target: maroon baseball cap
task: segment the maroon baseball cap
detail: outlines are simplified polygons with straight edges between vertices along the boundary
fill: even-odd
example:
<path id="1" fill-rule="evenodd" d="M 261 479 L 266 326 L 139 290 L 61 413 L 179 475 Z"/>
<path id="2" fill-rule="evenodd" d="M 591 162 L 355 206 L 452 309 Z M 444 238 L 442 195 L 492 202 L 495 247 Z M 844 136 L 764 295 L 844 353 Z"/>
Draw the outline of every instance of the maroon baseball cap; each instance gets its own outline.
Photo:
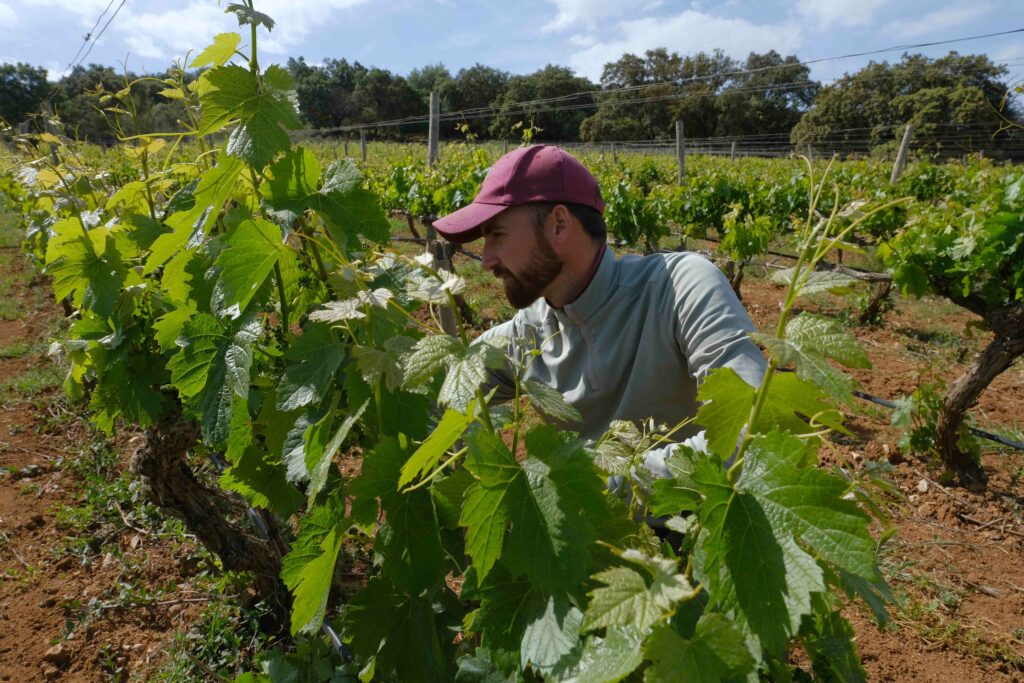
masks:
<path id="1" fill-rule="evenodd" d="M 457 243 L 468 242 L 482 237 L 481 225 L 511 206 L 533 202 L 560 202 L 584 205 L 603 213 L 605 206 L 595 177 L 575 158 L 560 148 L 548 145 L 536 145 L 515 150 L 504 155 L 491 167 L 472 203 L 434 222 L 434 229 L 449 241 Z"/>

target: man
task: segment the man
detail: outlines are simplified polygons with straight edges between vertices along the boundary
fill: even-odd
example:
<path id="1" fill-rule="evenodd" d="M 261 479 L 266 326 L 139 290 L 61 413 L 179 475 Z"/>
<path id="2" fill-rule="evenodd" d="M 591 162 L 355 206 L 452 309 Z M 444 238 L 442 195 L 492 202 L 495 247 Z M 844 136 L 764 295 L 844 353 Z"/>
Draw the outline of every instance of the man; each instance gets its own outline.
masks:
<path id="1" fill-rule="evenodd" d="M 599 438 L 614 420 L 645 420 L 674 425 L 697 412 L 697 385 L 712 368 L 730 367 L 750 385 L 759 385 L 766 361 L 748 335 L 755 328 L 722 273 L 707 260 L 690 252 L 616 258 L 607 246 L 603 202 L 595 177 L 577 160 L 559 147 L 538 145 L 509 152 L 493 165 L 473 203 L 435 222 L 436 231 L 452 242 L 463 243 L 483 237 L 483 267 L 502 280 L 508 301 L 519 310 L 513 319 L 486 332 L 484 336 L 522 340 L 543 352 L 530 363 L 525 377 L 557 389 L 583 416 L 582 424 L 571 426 L 587 439 Z M 499 401 L 513 398 L 514 385 L 510 371 L 492 373 Z M 655 476 L 668 477 L 663 450 L 649 453 L 644 463 Z M 698 428 L 692 425 L 676 437 L 693 437 Z M 513 347 L 508 352 L 514 358 L 523 351 Z"/>

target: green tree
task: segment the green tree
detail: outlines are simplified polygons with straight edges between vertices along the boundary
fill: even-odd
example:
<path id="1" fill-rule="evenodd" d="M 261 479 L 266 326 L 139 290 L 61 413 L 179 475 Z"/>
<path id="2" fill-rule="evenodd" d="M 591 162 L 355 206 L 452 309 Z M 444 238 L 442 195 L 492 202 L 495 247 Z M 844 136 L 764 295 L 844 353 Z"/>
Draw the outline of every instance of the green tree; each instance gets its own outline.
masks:
<path id="1" fill-rule="evenodd" d="M 421 99 L 424 107 L 429 107 L 429 96 L 431 91 L 441 92 L 447 82 L 452 80 L 451 73 L 443 64 L 439 63 L 411 70 L 405 78 L 409 85 Z"/>
<path id="2" fill-rule="evenodd" d="M 791 140 L 795 143 L 827 143 L 839 146 L 861 146 L 866 141 L 869 146 L 894 145 L 907 122 L 913 125 L 915 146 L 929 153 L 976 151 L 999 154 L 1004 141 L 993 135 L 999 126 L 998 107 L 1008 87 L 1002 78 L 1007 72 L 984 55 L 961 55 L 951 51 L 946 57 L 933 59 L 920 55 L 904 55 L 899 63 L 873 62 L 856 73 L 846 75 L 833 84 L 822 88 L 814 104 L 792 131 Z"/>
<path id="3" fill-rule="evenodd" d="M 358 62 L 350 63 L 346 60 L 325 59 L 321 66 L 308 66 L 303 57 L 288 60 L 288 68 L 295 82 L 301 116 L 308 125 L 317 128 L 323 128 L 362 122 L 360 106 L 354 95 L 357 83 L 369 70 Z"/>
<path id="4" fill-rule="evenodd" d="M 617 61 L 605 65 L 600 86 L 609 93 L 599 96 L 600 105 L 596 113 L 582 122 L 580 134 L 582 139 L 590 141 L 624 139 L 664 139 L 673 137 L 675 120 L 683 120 L 688 134 L 700 137 L 714 134 L 718 113 L 717 94 L 728 81 L 729 73 L 736 70 L 736 63 L 719 49 L 709 54 L 702 52 L 684 57 L 663 48 L 646 51 L 643 57 L 628 53 Z"/>
<path id="5" fill-rule="evenodd" d="M 587 109 L 574 109 L 566 111 L 547 111 L 552 108 L 564 105 L 588 105 L 594 102 L 592 95 L 583 95 L 560 102 L 522 106 L 517 103 L 541 99 L 564 97 L 595 90 L 597 86 L 586 78 L 576 76 L 569 68 L 549 64 L 532 74 L 512 77 L 504 94 L 499 97 L 496 103 L 502 111 L 493 121 L 489 130 L 491 135 L 498 138 L 509 136 L 511 130 L 518 122 L 532 123 L 540 129 L 536 139 L 558 141 L 573 141 L 578 139 L 580 125 L 587 115 Z"/>
<path id="6" fill-rule="evenodd" d="M 445 83 L 440 94 L 442 112 L 450 112 L 494 106 L 507 88 L 511 76 L 506 72 L 477 63 L 472 67 L 461 69 L 453 79 Z M 486 133 L 489 117 L 468 119 L 469 132 L 481 137 Z"/>
<path id="7" fill-rule="evenodd" d="M 763 54 L 750 53 L 742 68 L 747 72 L 733 76 L 718 98 L 719 108 L 716 135 L 723 136 L 770 133 L 789 133 L 812 104 L 820 87 L 819 83 L 810 79 L 810 70 L 794 55 L 783 57 L 773 50 Z"/>
<path id="8" fill-rule="evenodd" d="M 35 67 L 25 63 L 0 64 L 0 118 L 10 123 L 18 123 L 26 119 L 29 114 L 38 110 L 39 105 L 51 90 L 46 77 L 46 70 L 41 67 Z"/>

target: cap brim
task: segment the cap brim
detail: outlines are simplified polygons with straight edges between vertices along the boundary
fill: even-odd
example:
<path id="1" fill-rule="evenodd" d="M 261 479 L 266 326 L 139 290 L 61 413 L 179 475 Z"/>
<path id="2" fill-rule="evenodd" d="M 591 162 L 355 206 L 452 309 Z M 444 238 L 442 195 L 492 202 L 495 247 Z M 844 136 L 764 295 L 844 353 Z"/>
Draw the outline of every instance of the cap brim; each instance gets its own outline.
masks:
<path id="1" fill-rule="evenodd" d="M 435 221 L 433 225 L 436 231 L 449 241 L 455 243 L 466 243 L 482 237 L 481 225 L 509 207 L 503 204 L 472 203 L 456 211 Z"/>

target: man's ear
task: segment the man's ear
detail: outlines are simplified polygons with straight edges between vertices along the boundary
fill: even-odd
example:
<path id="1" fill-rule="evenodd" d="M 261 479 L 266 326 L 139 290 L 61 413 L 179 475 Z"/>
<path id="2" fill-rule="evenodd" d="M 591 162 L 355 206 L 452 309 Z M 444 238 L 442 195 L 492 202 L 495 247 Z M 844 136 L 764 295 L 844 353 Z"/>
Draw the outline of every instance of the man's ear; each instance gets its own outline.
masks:
<path id="1" fill-rule="evenodd" d="M 569 228 L 571 224 L 572 216 L 567 207 L 562 204 L 558 204 L 550 211 L 549 218 L 553 223 L 554 236 L 559 237 L 567 236 L 566 232 Z"/>

